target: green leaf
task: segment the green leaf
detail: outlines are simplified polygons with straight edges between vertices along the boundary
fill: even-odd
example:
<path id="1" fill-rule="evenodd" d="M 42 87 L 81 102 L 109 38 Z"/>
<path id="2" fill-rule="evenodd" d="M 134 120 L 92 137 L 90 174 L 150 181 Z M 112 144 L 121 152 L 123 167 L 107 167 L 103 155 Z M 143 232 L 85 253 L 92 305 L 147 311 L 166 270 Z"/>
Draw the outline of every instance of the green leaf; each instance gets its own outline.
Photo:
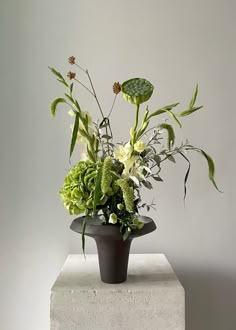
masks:
<path id="1" fill-rule="evenodd" d="M 153 158 L 159 168 L 161 161 L 161 157 L 158 155 L 154 155 Z"/>
<path id="2" fill-rule="evenodd" d="M 151 189 L 153 188 L 151 182 L 147 181 L 142 181 L 142 183 L 146 188 Z"/>
<path id="3" fill-rule="evenodd" d="M 53 68 L 49 67 L 49 68 L 54 75 L 58 78 L 57 80 L 62 83 L 67 87 L 69 87 L 64 78 L 61 74 L 61 73 L 57 71 Z"/>
<path id="4" fill-rule="evenodd" d="M 156 181 L 163 182 L 163 179 L 159 176 L 153 176 L 153 179 Z"/>
<path id="5" fill-rule="evenodd" d="M 175 163 L 176 163 L 175 159 L 172 155 L 168 155 L 168 158 L 167 159 L 172 162 Z"/>
<path id="6" fill-rule="evenodd" d="M 165 110 L 170 111 L 180 103 L 176 103 L 174 104 L 168 105 L 161 108 L 157 110 L 152 113 L 147 117 L 148 119 L 148 121 L 151 117 L 156 116 L 162 114 L 166 112 L 167 111 Z"/>
<path id="7" fill-rule="evenodd" d="M 178 153 L 188 162 L 188 167 L 184 180 L 184 199 L 185 201 L 187 190 L 187 181 L 188 179 L 191 166 L 191 164 L 188 158 L 181 152 Z"/>
<path id="8" fill-rule="evenodd" d="M 75 119 L 72 135 L 70 149 L 70 159 L 72 155 L 72 153 L 73 153 L 76 141 L 79 127 L 79 114 L 77 113 L 75 113 Z"/>
<path id="9" fill-rule="evenodd" d="M 94 194 L 93 205 L 93 213 L 96 214 L 96 207 L 100 199 L 101 191 L 101 185 L 102 171 L 102 167 L 100 167 L 98 171 L 98 173 L 96 179 Z"/>
<path id="10" fill-rule="evenodd" d="M 66 93 L 65 92 L 65 96 L 73 103 L 74 103 L 74 99 L 69 95 Z"/>
<path id="11" fill-rule="evenodd" d="M 221 191 L 220 191 L 216 183 L 214 178 L 215 172 L 215 168 L 214 161 L 212 159 L 206 152 L 201 149 L 193 147 L 194 148 L 187 148 L 190 150 L 194 150 L 198 152 L 207 160 L 208 168 L 208 175 L 209 179 L 217 190 L 220 192 L 223 192 Z"/>
<path id="12" fill-rule="evenodd" d="M 125 233 L 123 235 L 123 239 L 125 242 L 126 238 L 127 240 L 131 232 L 127 229 L 129 228 L 126 228 Z"/>
<path id="13" fill-rule="evenodd" d="M 112 137 L 106 134 L 105 134 L 100 137 L 108 140 L 112 139 Z"/>
<path id="14" fill-rule="evenodd" d="M 90 159 L 90 160 L 95 161 L 96 160 L 92 152 L 90 151 L 88 145 L 87 148 L 87 153 Z"/>
<path id="15" fill-rule="evenodd" d="M 81 112 L 81 109 L 77 100 L 75 100 L 75 103 L 74 103 L 78 111 Z"/>
<path id="16" fill-rule="evenodd" d="M 181 117 L 187 116 L 197 111 L 202 108 L 204 107 L 202 106 L 198 106 L 200 107 L 194 107 L 190 109 L 184 111 L 177 114 L 176 115 L 176 116 Z"/>
<path id="17" fill-rule="evenodd" d="M 173 146 L 175 141 L 175 136 L 174 131 L 171 125 L 170 125 L 166 123 L 163 123 L 158 126 L 159 128 L 167 130 L 168 134 L 168 147 L 170 150 Z"/>
<path id="18" fill-rule="evenodd" d="M 85 235 L 86 223 L 86 219 L 88 218 L 84 217 L 84 220 L 82 226 L 82 248 L 84 256 L 85 258 Z"/>
<path id="19" fill-rule="evenodd" d="M 164 110 L 170 115 L 170 118 L 171 116 L 173 120 L 174 119 L 179 126 L 181 128 L 182 128 L 182 124 L 180 122 L 177 118 L 175 114 L 172 112 L 168 110 Z"/>
<path id="20" fill-rule="evenodd" d="M 66 103 L 66 100 L 63 98 L 56 98 L 51 102 L 50 107 L 51 114 L 54 118 L 55 117 L 57 105 L 60 103 Z"/>
<path id="21" fill-rule="evenodd" d="M 189 104 L 189 109 L 192 109 L 195 103 L 197 97 L 198 91 L 198 84 L 197 84 L 194 91 L 193 95 Z"/>
<path id="22" fill-rule="evenodd" d="M 73 88 L 74 84 L 72 82 L 70 85 L 70 94 L 72 97 Z"/>

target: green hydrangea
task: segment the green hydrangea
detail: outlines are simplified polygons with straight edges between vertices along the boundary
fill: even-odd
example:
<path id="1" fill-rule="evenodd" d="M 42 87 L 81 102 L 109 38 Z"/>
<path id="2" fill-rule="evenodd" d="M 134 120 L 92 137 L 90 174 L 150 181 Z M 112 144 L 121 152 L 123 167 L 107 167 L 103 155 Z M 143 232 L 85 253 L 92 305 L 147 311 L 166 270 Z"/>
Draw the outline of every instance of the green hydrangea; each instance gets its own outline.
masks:
<path id="1" fill-rule="evenodd" d="M 93 210 L 93 206 L 94 192 L 98 171 L 101 165 L 100 163 L 95 163 L 89 160 L 81 161 L 68 172 L 64 179 L 64 183 L 62 187 L 59 192 L 62 201 L 64 205 L 67 209 L 70 214 L 79 214 L 83 213 L 87 214 L 91 214 Z M 99 202 L 104 204 L 104 199 Z"/>

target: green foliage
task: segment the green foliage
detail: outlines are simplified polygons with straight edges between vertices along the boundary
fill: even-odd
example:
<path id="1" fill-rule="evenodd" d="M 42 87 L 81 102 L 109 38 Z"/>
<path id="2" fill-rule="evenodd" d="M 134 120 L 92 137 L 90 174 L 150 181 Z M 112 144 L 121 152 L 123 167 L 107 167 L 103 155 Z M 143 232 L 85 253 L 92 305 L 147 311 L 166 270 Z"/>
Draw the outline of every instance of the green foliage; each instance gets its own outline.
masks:
<path id="1" fill-rule="evenodd" d="M 213 159 L 207 154 L 204 150 L 191 146 L 186 148 L 188 150 L 192 150 L 196 151 L 202 155 L 206 160 L 208 165 L 208 175 L 209 179 L 217 190 L 220 192 L 221 192 L 218 188 L 217 184 L 216 184 L 214 176 L 215 174 L 215 167 Z"/>
<path id="2" fill-rule="evenodd" d="M 197 97 L 198 91 L 198 85 L 196 85 L 194 92 L 189 104 L 189 109 L 193 108 L 194 105 Z"/>
<path id="3" fill-rule="evenodd" d="M 72 135 L 70 149 L 70 157 L 71 157 L 74 150 L 75 145 L 77 137 L 79 126 L 79 114 L 77 111 L 75 114 L 75 119 Z"/>
<path id="4" fill-rule="evenodd" d="M 69 86 L 62 75 L 60 75 L 62 74 L 53 68 L 49 67 L 49 68 L 54 75 L 56 76 L 58 81 L 67 87 L 69 87 Z"/>
<path id="5" fill-rule="evenodd" d="M 68 105 L 75 115 L 70 147 L 70 158 L 74 152 L 76 141 L 83 143 L 87 154 L 88 160 L 79 161 L 76 165 L 71 168 L 65 177 L 63 185 L 59 192 L 62 202 L 70 214 L 76 214 L 95 215 L 102 211 L 105 219 L 104 224 L 109 223 L 120 228 L 120 232 L 124 240 L 128 239 L 132 231 L 141 229 L 144 225 L 137 216 L 138 209 L 144 206 L 149 210 L 154 204 L 141 203 L 140 187 L 153 188 L 152 183 L 159 183 L 163 181 L 160 175 L 165 160 L 175 163 L 176 155 L 180 154 L 188 164 L 187 170 L 184 179 L 184 199 L 187 192 L 187 186 L 191 165 L 189 158 L 185 155 L 185 151 L 190 150 L 197 151 L 206 159 L 208 166 L 208 177 L 217 190 L 219 190 L 215 181 L 215 167 L 212 158 L 204 151 L 191 145 L 187 142 L 179 146 L 175 146 L 175 133 L 172 125 L 165 122 L 158 122 L 150 128 L 153 119 L 161 115 L 167 115 L 181 128 L 180 118 L 191 115 L 203 107 L 196 105 L 198 93 L 198 84 L 195 88 L 186 110 L 175 113 L 175 109 L 180 103 L 173 103 L 162 107 L 152 112 L 147 107 L 142 115 L 140 104 L 150 99 L 154 88 L 152 84 L 145 79 L 138 78 L 130 79 L 122 83 L 121 90 L 123 97 L 129 102 L 135 105 L 136 109 L 133 126 L 130 130 L 130 139 L 127 143 L 123 143 L 118 147 L 114 144 L 112 131 L 109 117 L 113 108 L 117 93 L 110 112 L 106 117 L 102 110 L 90 76 L 87 70 L 82 68 L 83 73 L 87 75 L 90 88 L 75 79 L 73 83 L 68 83 L 61 73 L 53 68 L 49 68 L 58 81 L 66 87 L 65 97 L 58 97 L 52 101 L 50 107 L 51 115 L 55 117 L 58 105 L 62 103 Z M 92 125 L 92 120 L 82 108 L 73 94 L 76 82 L 87 90 L 94 97 L 102 117 L 95 125 L 96 130 Z M 84 252 L 85 242 L 86 216 L 83 223 L 82 246 Z M 161 134 L 163 128 L 167 133 L 167 146 L 165 140 L 166 136 Z M 79 65 L 75 67 L 81 69 Z"/>
<path id="6" fill-rule="evenodd" d="M 202 108 L 204 107 L 202 106 L 198 106 L 200 107 L 195 107 L 184 111 L 176 114 L 176 116 L 182 117 L 187 116 L 201 109 Z"/>
<path id="7" fill-rule="evenodd" d="M 187 116 L 201 109 L 203 106 L 194 107 L 198 93 L 198 85 L 196 85 L 196 86 L 191 99 L 189 105 L 188 109 L 184 111 L 177 114 L 175 115 L 181 117 Z"/>
<path id="8" fill-rule="evenodd" d="M 148 116 L 148 120 L 150 120 L 152 117 L 157 116 L 164 113 L 166 113 L 179 125 L 180 129 L 182 126 L 180 122 L 177 118 L 176 116 L 171 110 L 179 104 L 180 103 L 176 103 L 174 104 L 170 104 L 172 105 L 165 106 L 159 109 L 152 113 Z"/>
<path id="9" fill-rule="evenodd" d="M 191 164 L 188 158 L 181 152 L 178 153 L 187 161 L 188 165 L 188 167 L 185 175 L 184 182 L 184 199 L 186 198 L 187 190 L 187 181 L 189 176 L 191 165 Z"/>

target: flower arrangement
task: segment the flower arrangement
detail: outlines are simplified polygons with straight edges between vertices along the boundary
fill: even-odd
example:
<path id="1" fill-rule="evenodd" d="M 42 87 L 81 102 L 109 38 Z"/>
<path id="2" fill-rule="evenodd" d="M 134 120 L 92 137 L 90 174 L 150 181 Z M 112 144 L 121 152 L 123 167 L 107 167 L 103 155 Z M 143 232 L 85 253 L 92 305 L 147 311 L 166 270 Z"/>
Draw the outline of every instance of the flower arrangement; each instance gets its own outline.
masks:
<path id="1" fill-rule="evenodd" d="M 162 167 L 166 161 L 175 162 L 175 156 L 179 155 L 187 162 L 188 166 L 184 181 L 184 198 L 186 194 L 186 186 L 190 170 L 191 164 L 186 154 L 187 151 L 196 151 L 206 159 L 208 165 L 209 179 L 218 191 L 214 176 L 215 169 L 213 159 L 203 150 L 192 145 L 187 141 L 175 147 L 175 134 L 173 126 L 166 120 L 157 122 L 157 118 L 162 115 L 166 115 L 181 128 L 181 118 L 192 114 L 203 107 L 195 105 L 198 92 L 198 86 L 196 86 L 188 106 L 183 112 L 173 112 L 179 103 L 171 104 L 150 112 L 148 105 L 141 114 L 141 104 L 148 101 L 152 95 L 154 88 L 152 84 L 145 79 L 139 78 L 130 79 L 122 83 L 115 82 L 113 86 L 114 98 L 110 112 L 105 115 L 99 102 L 89 71 L 81 67 L 76 61 L 75 56 L 69 57 L 69 63 L 84 73 L 88 80 L 89 86 L 77 79 L 76 72 L 68 72 L 67 79 L 59 72 L 53 68 L 49 68 L 60 83 L 67 89 L 63 97 L 55 98 L 51 103 L 50 109 L 53 118 L 56 114 L 56 110 L 60 103 L 68 107 L 69 113 L 74 120 L 69 154 L 71 158 L 76 142 L 83 144 L 84 150 L 77 164 L 71 168 L 64 178 L 64 183 L 59 192 L 62 201 L 70 215 L 84 214 L 90 216 L 102 214 L 104 225 L 115 225 L 119 227 L 124 240 L 128 238 L 132 231 L 141 229 L 144 225 L 137 216 L 141 208 L 146 207 L 148 212 L 154 204 L 147 204 L 142 202 L 140 190 L 142 186 L 152 190 L 153 181 L 159 182 L 163 181 L 160 175 Z M 122 94 L 124 99 L 135 107 L 134 123 L 130 130 L 130 139 L 125 143 L 114 143 L 110 119 L 118 94 Z M 101 118 L 93 122 L 89 113 L 83 110 L 74 95 L 75 84 L 86 90 L 96 101 Z"/>

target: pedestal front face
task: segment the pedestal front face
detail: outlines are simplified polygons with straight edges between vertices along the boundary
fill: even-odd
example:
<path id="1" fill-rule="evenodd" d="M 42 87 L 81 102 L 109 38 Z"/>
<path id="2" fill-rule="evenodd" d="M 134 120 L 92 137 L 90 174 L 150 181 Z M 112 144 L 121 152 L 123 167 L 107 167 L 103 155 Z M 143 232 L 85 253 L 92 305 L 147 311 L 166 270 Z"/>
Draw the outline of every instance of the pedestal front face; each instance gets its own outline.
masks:
<path id="1" fill-rule="evenodd" d="M 83 256 L 79 255 L 69 255 L 62 270 L 51 291 L 51 305 L 50 309 L 51 323 L 51 330 L 127 330 L 131 329 L 142 330 L 185 330 L 185 299 L 184 290 L 174 273 L 165 256 L 161 254 L 145 254 L 139 255 L 131 254 L 130 257 L 127 281 L 120 284 L 106 284 L 101 282 L 100 278 L 97 255 L 86 255 L 86 263 Z"/>

